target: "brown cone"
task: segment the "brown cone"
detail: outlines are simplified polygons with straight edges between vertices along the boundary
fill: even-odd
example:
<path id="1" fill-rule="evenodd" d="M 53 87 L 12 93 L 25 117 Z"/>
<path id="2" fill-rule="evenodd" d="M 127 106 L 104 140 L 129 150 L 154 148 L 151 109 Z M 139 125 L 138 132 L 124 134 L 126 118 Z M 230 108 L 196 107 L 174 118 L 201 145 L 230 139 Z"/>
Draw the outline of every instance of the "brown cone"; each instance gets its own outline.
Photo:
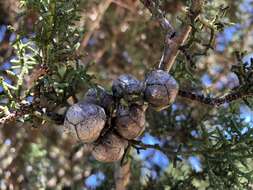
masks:
<path id="1" fill-rule="evenodd" d="M 141 135 L 145 128 L 145 108 L 144 110 L 143 106 L 137 105 L 132 105 L 129 107 L 121 107 L 121 108 L 117 110 L 116 123 L 116 129 L 119 134 L 123 137 L 130 140 L 130 139 L 134 139 Z"/>
<path id="2" fill-rule="evenodd" d="M 100 143 L 93 148 L 92 154 L 95 159 L 102 162 L 112 162 L 119 161 L 122 157 L 124 153 L 125 149 L 127 145 L 127 141 L 123 139 L 122 139 L 115 134 L 113 133 L 109 133 L 105 136 L 104 136 Z"/>
<path id="3" fill-rule="evenodd" d="M 155 70 L 148 74 L 146 78 L 145 83 L 146 87 L 145 89 L 144 96 L 145 100 L 149 103 L 157 110 L 161 110 L 167 107 L 174 102 L 178 92 L 178 88 L 179 88 L 176 80 L 170 75 L 166 72 L 162 70 Z"/>
<path id="4" fill-rule="evenodd" d="M 67 112 L 65 119 L 64 125 L 65 127 L 65 131 L 70 133 L 72 136 L 81 141 L 86 143 L 90 143 L 95 141 L 99 136 L 101 132 L 105 125 L 106 117 L 105 110 L 101 107 L 93 104 L 87 103 L 78 103 L 73 105 L 72 105 Z"/>

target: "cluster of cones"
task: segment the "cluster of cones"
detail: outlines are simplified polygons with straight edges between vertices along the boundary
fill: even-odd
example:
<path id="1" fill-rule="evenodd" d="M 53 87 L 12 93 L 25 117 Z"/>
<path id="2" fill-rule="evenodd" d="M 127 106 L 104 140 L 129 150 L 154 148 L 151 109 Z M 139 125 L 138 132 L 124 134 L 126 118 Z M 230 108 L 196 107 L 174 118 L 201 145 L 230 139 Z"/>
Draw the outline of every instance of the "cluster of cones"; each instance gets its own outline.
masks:
<path id="1" fill-rule="evenodd" d="M 66 132 L 76 139 L 91 146 L 93 157 L 97 160 L 103 162 L 114 162 L 120 160 L 124 154 L 125 150 L 128 145 L 128 141 L 138 138 L 142 134 L 145 129 L 145 111 L 148 106 L 150 106 L 157 110 L 161 110 L 169 106 L 176 98 L 178 91 L 178 85 L 175 79 L 165 71 L 161 70 L 154 70 L 149 73 L 143 83 L 131 75 L 125 74 L 120 76 L 113 82 L 112 89 L 112 94 L 100 87 L 89 89 L 85 96 L 84 100 L 73 105 L 67 111 L 64 124 Z"/>

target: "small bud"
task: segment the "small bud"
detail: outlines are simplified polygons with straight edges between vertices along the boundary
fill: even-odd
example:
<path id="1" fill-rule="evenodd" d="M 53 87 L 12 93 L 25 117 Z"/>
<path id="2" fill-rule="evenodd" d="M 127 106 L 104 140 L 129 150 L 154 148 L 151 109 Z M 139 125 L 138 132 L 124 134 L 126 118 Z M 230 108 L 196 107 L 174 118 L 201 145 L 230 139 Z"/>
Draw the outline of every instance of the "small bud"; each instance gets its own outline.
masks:
<path id="1" fill-rule="evenodd" d="M 106 115 L 104 109 L 101 107 L 93 104 L 87 103 L 79 103 L 72 105 L 67 111 L 64 123 L 65 128 L 66 132 L 68 132 L 72 135 L 77 139 L 83 142 L 87 143 L 94 142 L 99 136 L 101 132 L 105 125 L 106 119 Z"/>
<path id="2" fill-rule="evenodd" d="M 125 99 L 130 100 L 132 99 L 137 97 L 135 96 L 140 96 L 143 90 L 143 84 L 133 76 L 132 75 L 124 74 L 120 76 L 117 79 L 113 81 L 112 89 L 113 93 L 114 96 L 120 98 L 127 98 Z"/>
<path id="3" fill-rule="evenodd" d="M 103 88 L 99 86 L 98 88 L 92 88 L 88 90 L 85 96 L 85 102 L 92 103 L 100 106 L 104 108 L 106 112 L 106 113 L 110 113 L 109 112 L 113 106 L 114 103 L 113 96 L 110 94 Z"/>
<path id="4" fill-rule="evenodd" d="M 141 135 L 145 128 L 145 110 L 144 106 L 136 105 L 132 105 L 129 107 L 125 107 L 121 106 L 117 111 L 116 122 L 116 129 L 119 134 L 123 137 L 127 139 L 134 139 Z"/>
<path id="5" fill-rule="evenodd" d="M 124 154 L 125 149 L 127 146 L 127 141 L 123 139 L 122 139 L 115 134 L 113 133 L 109 133 L 105 135 L 99 144 L 94 146 L 92 153 L 93 157 L 97 160 L 103 162 L 112 162 L 119 161 L 122 157 Z"/>
<path id="6" fill-rule="evenodd" d="M 161 110 L 167 107 L 172 103 L 174 102 L 178 92 L 178 87 L 179 89 L 177 82 L 171 75 L 166 72 L 162 70 L 155 70 L 148 74 L 148 75 L 145 80 L 146 86 L 144 94 L 145 100 L 152 105 L 155 109 L 160 110 Z"/>

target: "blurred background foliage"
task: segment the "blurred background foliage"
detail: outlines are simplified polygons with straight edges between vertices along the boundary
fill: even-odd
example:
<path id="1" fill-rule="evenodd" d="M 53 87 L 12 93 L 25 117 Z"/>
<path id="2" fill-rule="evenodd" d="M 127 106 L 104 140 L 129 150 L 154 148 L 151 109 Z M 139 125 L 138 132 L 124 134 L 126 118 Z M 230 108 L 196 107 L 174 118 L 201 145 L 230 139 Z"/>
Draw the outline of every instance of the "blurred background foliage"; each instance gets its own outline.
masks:
<path id="1" fill-rule="evenodd" d="M 115 189 L 114 173 L 117 167 L 113 164 L 103 164 L 94 160 L 85 146 L 80 146 L 62 133 L 61 117 L 69 106 L 83 97 L 88 88 L 98 84 L 110 90 L 113 79 L 124 73 L 129 73 L 143 80 L 146 73 L 158 65 L 164 46 L 164 34 L 157 21 L 138 0 L 24 0 L 0 0 L 0 117 L 10 120 L 7 124 L 0 123 L 0 189 Z M 253 165 L 253 98 L 244 98 L 218 107 L 206 105 L 178 96 L 176 102 L 166 110 L 159 112 L 149 109 L 147 115 L 146 132 L 140 140 L 146 144 L 153 144 L 155 148 L 132 149 L 128 159 L 131 160 L 131 173 L 128 189 L 186 189 L 230 189 L 252 189 Z M 206 0 L 199 22 L 193 23 L 193 31 L 185 46 L 178 56 L 171 72 L 178 81 L 180 88 L 210 97 L 218 97 L 230 92 L 253 93 L 253 4 L 252 0 Z M 185 11 L 192 1 L 186 0 L 161 0 L 156 2 L 178 32 L 187 22 Z"/>

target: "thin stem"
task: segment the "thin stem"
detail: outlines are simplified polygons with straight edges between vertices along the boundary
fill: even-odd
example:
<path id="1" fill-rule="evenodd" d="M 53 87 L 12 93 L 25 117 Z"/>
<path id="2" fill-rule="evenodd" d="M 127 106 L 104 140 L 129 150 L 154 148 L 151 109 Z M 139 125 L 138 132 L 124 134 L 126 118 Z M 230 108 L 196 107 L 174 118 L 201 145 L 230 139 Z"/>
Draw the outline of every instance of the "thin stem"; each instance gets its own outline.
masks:
<path id="1" fill-rule="evenodd" d="M 186 155 L 199 154 L 203 151 L 193 150 L 172 150 L 171 147 L 162 147 L 158 144 L 145 144 L 140 141 L 134 140 L 130 140 L 129 142 L 137 151 L 142 150 L 144 150 L 149 149 L 149 148 L 158 150 L 171 156 L 174 157 L 178 155 Z"/>
<path id="2" fill-rule="evenodd" d="M 188 91 L 180 90 L 179 89 L 178 95 L 184 98 L 185 98 L 202 103 L 203 104 L 215 106 L 217 106 L 217 107 L 225 103 L 229 103 L 236 100 L 241 99 L 248 97 L 253 96 L 253 92 L 231 92 L 230 94 L 223 96 L 225 97 L 220 97 L 214 98 L 206 97 L 203 95 L 196 94 Z"/>

